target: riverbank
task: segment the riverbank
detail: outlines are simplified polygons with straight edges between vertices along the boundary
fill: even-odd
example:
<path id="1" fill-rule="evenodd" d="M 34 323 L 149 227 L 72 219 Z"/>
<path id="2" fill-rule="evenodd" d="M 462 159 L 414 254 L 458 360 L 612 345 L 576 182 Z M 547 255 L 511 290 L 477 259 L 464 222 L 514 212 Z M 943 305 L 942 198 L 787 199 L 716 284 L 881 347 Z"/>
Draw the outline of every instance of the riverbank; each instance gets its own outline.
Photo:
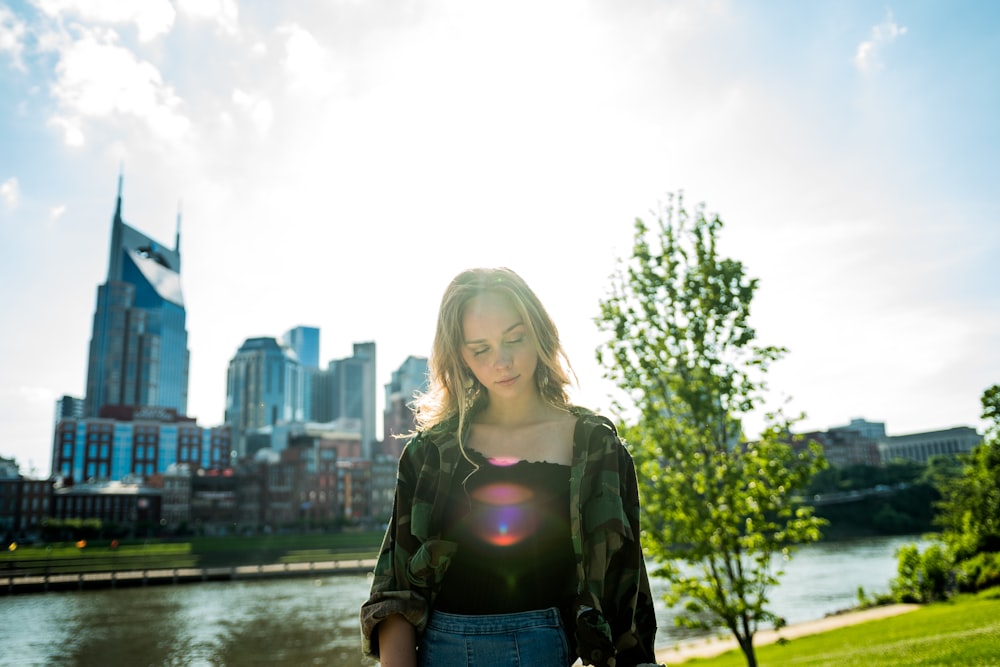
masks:
<path id="1" fill-rule="evenodd" d="M 860 610 L 853 610 L 827 616 L 821 619 L 788 625 L 779 630 L 762 630 L 755 634 L 754 645 L 759 646 L 771 644 L 781 640 L 789 640 L 880 619 L 899 615 L 919 609 L 921 605 L 911 604 L 895 604 Z M 672 647 L 657 651 L 657 662 L 673 665 L 693 659 L 714 657 L 732 650 L 740 650 L 736 640 L 730 636 L 682 642 Z"/>
<path id="2" fill-rule="evenodd" d="M 375 559 L 345 559 L 319 562 L 287 562 L 270 564 L 221 567 L 191 567 L 173 568 L 29 575 L 0 577 L 0 595 L 12 595 L 64 590 L 77 590 L 145 586 L 174 585 L 218 581 L 322 576 L 336 574 L 363 574 L 371 571 L 375 564 Z"/>

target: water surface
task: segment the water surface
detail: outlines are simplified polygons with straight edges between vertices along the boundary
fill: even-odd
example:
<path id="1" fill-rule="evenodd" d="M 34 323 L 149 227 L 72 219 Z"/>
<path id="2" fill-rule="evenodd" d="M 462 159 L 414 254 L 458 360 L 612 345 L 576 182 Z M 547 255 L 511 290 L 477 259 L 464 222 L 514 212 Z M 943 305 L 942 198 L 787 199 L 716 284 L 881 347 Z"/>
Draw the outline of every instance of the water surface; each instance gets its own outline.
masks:
<path id="1" fill-rule="evenodd" d="M 0 598 L 0 665 L 96 667 L 109 665 L 152 666 L 326 665 L 348 667 L 374 664 L 361 659 L 357 608 L 367 596 L 369 581 L 365 575 L 346 574 L 318 578 L 249 580 L 130 588 L 39 593 Z M 888 590 L 888 582 L 896 573 L 895 550 L 917 538 L 897 537 L 812 545 L 801 548 L 785 566 L 786 574 L 771 596 L 773 609 L 790 623 L 815 619 L 856 605 L 859 586 L 870 595 Z M 659 598 L 665 584 L 655 579 L 651 582 L 657 599 L 658 647 L 665 647 L 695 635 L 674 626 L 672 613 Z"/>

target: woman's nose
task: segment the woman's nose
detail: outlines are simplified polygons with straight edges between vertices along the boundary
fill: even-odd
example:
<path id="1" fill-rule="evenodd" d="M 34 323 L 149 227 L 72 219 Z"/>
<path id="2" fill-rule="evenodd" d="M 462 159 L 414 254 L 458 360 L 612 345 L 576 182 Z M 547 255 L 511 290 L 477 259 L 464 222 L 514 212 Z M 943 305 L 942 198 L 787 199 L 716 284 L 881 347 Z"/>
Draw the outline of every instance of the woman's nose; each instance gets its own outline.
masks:
<path id="1" fill-rule="evenodd" d="M 495 360 L 495 366 L 498 368 L 506 368 L 510 366 L 512 362 L 512 356 L 509 350 L 507 350 L 502 347 L 498 350 Z"/>

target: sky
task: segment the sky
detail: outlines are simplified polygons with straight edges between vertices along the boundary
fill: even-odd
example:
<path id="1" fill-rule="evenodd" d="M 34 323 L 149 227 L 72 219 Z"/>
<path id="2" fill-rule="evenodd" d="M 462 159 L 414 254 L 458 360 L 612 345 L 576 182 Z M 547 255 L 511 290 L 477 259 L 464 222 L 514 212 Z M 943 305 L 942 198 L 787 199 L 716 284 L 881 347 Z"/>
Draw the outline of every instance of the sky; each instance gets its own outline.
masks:
<path id="1" fill-rule="evenodd" d="M 722 218 L 720 249 L 760 281 L 750 319 L 762 341 L 790 350 L 769 374 L 770 406 L 805 415 L 800 430 L 824 430 L 860 418 L 884 422 L 889 436 L 965 425 L 981 428 L 979 396 L 1000 378 L 1000 19 L 1000 4 L 968 1 L 621 0 L 480 2 L 472 0 L 147 0 L 35 0 L 0 3 L 0 454 L 17 459 L 24 474 L 49 475 L 55 399 L 83 395 L 97 285 L 104 283 L 119 174 L 123 174 L 123 216 L 129 224 L 171 247 L 180 217 L 182 269 L 190 353 L 189 414 L 208 427 L 224 421 L 226 367 L 245 338 L 279 335 L 298 324 L 321 328 L 321 363 L 351 356 L 353 342 L 376 341 L 378 392 L 408 355 L 429 355 L 437 307 L 448 280 L 469 266 L 510 266 L 528 281 L 553 315 L 579 380 L 576 402 L 607 411 L 613 390 L 594 358 L 603 337 L 593 323 L 618 258 L 629 255 L 634 219 L 650 220 L 672 192 Z"/>

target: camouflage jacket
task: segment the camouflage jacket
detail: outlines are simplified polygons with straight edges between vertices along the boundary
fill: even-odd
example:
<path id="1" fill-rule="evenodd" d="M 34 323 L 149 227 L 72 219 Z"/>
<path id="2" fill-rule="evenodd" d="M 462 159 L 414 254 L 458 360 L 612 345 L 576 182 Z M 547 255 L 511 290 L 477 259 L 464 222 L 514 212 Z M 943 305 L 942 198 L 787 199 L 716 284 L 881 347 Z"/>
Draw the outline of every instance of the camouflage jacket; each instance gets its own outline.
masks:
<path id="1" fill-rule="evenodd" d="M 636 477 L 632 460 L 610 420 L 579 408 L 572 409 L 577 416 L 570 481 L 572 539 L 577 562 L 577 597 L 570 616 L 577 619 L 577 627 L 568 631 L 575 639 L 575 650 L 585 664 L 620 667 L 654 662 L 653 641 L 656 627 L 651 596 L 639 538 L 639 506 Z M 437 428 L 416 435 L 405 447 L 399 463 L 394 506 L 374 572 L 370 598 L 361 607 L 363 650 L 367 656 L 378 657 L 376 625 L 391 614 L 402 614 L 421 633 L 425 627 L 439 585 L 458 545 L 438 538 L 453 476 L 461 456 L 454 428 Z"/>

